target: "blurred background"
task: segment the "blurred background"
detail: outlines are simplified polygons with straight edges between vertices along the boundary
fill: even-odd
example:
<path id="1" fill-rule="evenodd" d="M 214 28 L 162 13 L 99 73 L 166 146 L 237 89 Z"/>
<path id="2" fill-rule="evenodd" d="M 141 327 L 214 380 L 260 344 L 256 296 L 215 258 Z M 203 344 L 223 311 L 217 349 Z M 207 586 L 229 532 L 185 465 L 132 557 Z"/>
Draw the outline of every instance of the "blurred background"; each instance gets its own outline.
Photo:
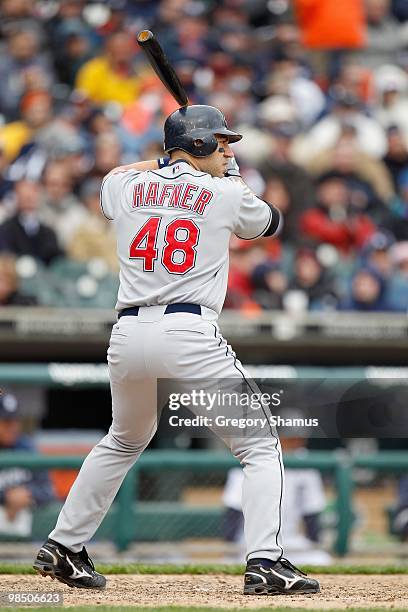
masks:
<path id="1" fill-rule="evenodd" d="M 280 209 L 286 222 L 281 236 L 276 240 L 231 241 L 229 287 L 220 326 L 242 360 L 260 379 L 369 379 L 374 386 L 407 381 L 408 317 L 408 2 L 402 0 L 166 0 L 0 0 L 0 388 L 0 559 L 29 558 L 52 526 L 83 457 L 109 427 L 111 407 L 105 358 L 118 282 L 114 235 L 98 206 L 101 178 L 116 165 L 162 156 L 162 121 L 177 106 L 147 64 L 134 39 L 140 28 L 153 29 L 194 103 L 214 105 L 222 109 L 231 127 L 245 136 L 234 148 L 243 176 L 254 191 Z M 292 562 L 329 563 L 338 558 L 408 562 L 408 432 L 403 430 L 399 439 L 368 438 L 311 440 L 301 436 L 284 440 L 289 480 L 284 532 Z M 242 561 L 241 471 L 217 441 L 172 434 L 163 428 L 126 482 L 93 543 L 99 557 L 180 561 L 197 560 Z M 390 394 L 387 409 L 392 409 L 396 394 Z"/>

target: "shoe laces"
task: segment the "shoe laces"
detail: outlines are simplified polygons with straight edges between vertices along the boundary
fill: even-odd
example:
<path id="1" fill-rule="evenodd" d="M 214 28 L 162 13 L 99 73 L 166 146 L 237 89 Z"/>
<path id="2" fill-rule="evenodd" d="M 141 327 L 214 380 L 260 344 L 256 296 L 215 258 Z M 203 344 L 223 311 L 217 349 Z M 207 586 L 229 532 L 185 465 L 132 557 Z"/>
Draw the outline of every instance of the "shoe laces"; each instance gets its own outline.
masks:
<path id="1" fill-rule="evenodd" d="M 79 558 L 82 562 L 90 567 L 94 572 L 95 570 L 94 564 L 93 562 L 89 556 L 85 547 L 83 547 L 82 552 L 81 550 L 78 554 Z"/>
<path id="2" fill-rule="evenodd" d="M 307 574 L 295 566 L 287 559 L 283 557 L 278 560 L 285 568 L 286 568 L 291 570 L 300 575 L 307 576 Z"/>

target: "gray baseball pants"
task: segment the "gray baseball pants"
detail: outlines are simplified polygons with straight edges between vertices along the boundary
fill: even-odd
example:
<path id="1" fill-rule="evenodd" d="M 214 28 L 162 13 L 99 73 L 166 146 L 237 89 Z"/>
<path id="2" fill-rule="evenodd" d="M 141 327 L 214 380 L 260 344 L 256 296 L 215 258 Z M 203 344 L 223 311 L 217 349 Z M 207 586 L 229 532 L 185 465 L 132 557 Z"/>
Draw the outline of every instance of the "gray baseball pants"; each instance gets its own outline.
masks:
<path id="1" fill-rule="evenodd" d="M 221 334 L 211 311 L 198 315 L 190 313 L 164 314 L 164 306 L 140 307 L 139 316 L 124 316 L 113 326 L 108 353 L 108 362 L 111 386 L 113 419 L 108 434 L 97 444 L 86 458 L 61 511 L 55 528 L 48 536 L 75 552 L 79 552 L 95 533 L 112 503 L 128 470 L 137 460 L 152 438 L 157 428 L 157 378 L 232 379 L 248 377 L 241 364 Z M 280 539 L 283 486 L 283 469 L 280 444 L 276 432 L 270 429 L 270 434 L 262 437 L 225 437 L 224 442 L 241 463 L 244 472 L 243 497 L 244 528 L 247 553 L 246 559 L 260 557 L 275 560 L 283 555 Z"/>

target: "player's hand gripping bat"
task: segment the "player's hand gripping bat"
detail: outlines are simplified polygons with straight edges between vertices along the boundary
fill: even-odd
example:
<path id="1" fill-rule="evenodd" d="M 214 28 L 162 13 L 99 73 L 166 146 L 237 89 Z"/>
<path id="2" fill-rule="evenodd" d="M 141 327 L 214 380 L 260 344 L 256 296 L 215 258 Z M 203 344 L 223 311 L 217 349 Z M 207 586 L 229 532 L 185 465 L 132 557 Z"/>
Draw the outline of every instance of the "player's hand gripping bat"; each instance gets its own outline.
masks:
<path id="1" fill-rule="evenodd" d="M 188 105 L 189 101 L 186 93 L 175 71 L 169 62 L 163 50 L 152 32 L 148 30 L 142 30 L 137 37 L 137 42 L 146 54 L 152 66 L 159 78 L 177 102 L 183 107 Z"/>

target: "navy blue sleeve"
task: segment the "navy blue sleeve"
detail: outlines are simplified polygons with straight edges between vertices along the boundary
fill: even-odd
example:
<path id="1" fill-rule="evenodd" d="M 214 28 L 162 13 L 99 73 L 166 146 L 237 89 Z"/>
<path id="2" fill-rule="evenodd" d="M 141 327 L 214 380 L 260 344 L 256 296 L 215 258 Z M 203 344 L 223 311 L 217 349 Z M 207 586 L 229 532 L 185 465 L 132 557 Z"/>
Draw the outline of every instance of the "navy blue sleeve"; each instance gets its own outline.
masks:
<path id="1" fill-rule="evenodd" d="M 274 235 L 279 235 L 280 232 L 283 226 L 283 219 L 282 215 L 279 210 L 271 204 L 266 202 L 270 209 L 272 214 L 271 216 L 271 220 L 270 224 L 267 229 L 263 234 L 263 237 L 266 237 Z"/>

